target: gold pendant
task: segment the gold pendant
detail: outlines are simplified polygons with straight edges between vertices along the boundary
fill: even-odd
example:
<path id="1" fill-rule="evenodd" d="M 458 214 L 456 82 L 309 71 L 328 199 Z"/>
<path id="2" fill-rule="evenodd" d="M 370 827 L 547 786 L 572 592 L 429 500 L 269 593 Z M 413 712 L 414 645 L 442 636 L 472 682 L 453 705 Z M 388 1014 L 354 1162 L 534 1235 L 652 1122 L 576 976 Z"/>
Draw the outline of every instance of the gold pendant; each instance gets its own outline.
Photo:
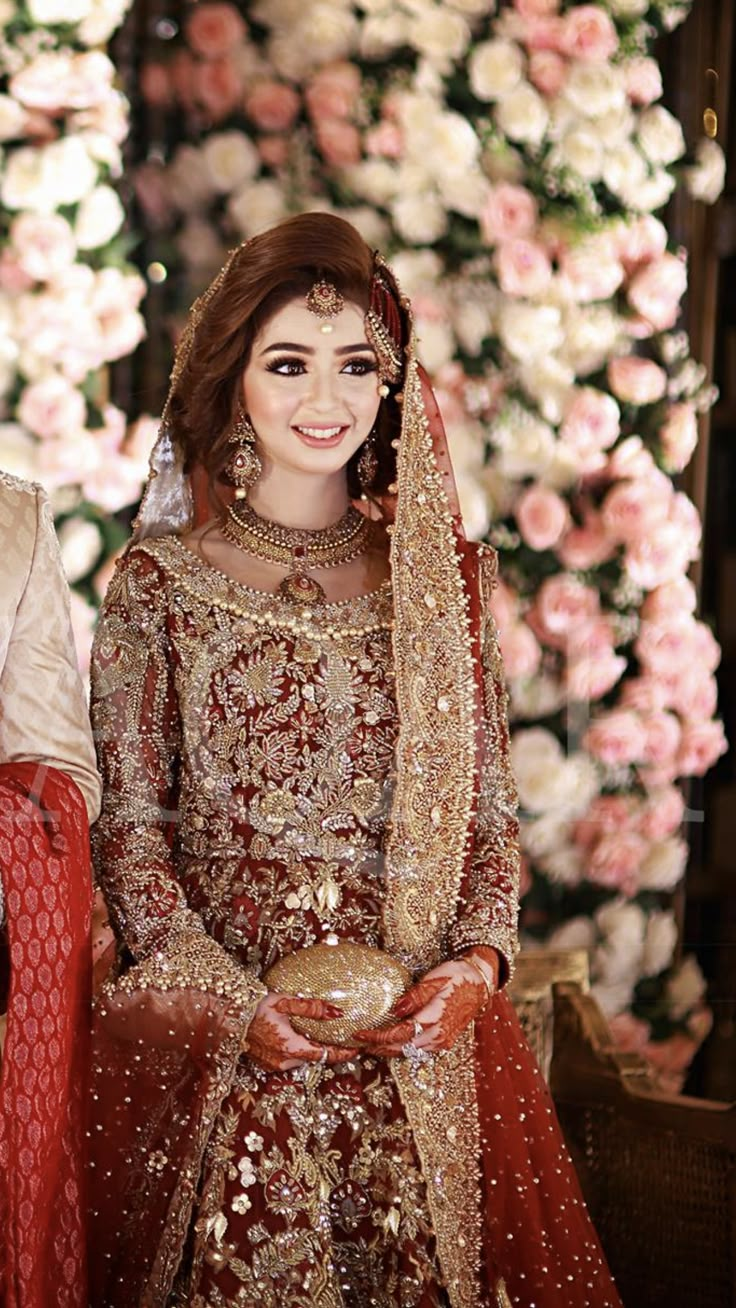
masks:
<path id="1" fill-rule="evenodd" d="M 289 602 L 300 604 L 320 604 L 326 600 L 326 594 L 321 585 L 313 578 L 303 573 L 291 573 L 284 578 L 278 588 L 278 593 Z"/>

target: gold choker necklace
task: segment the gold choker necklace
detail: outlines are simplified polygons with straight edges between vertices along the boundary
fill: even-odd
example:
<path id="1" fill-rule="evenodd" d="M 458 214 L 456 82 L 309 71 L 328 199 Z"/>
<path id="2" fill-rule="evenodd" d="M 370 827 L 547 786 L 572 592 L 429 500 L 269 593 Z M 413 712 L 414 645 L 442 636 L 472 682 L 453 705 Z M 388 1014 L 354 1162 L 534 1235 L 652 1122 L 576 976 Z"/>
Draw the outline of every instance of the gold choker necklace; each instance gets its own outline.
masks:
<path id="1" fill-rule="evenodd" d="M 352 561 L 368 550 L 373 540 L 373 524 L 351 505 L 336 523 L 324 529 L 312 530 L 293 528 L 263 518 L 242 498 L 231 505 L 221 531 L 226 539 L 252 556 L 277 565 L 289 568 L 289 572 L 279 585 L 278 593 L 293 603 L 318 604 L 326 600 L 325 590 L 309 573 L 310 569 L 336 567 Z"/>

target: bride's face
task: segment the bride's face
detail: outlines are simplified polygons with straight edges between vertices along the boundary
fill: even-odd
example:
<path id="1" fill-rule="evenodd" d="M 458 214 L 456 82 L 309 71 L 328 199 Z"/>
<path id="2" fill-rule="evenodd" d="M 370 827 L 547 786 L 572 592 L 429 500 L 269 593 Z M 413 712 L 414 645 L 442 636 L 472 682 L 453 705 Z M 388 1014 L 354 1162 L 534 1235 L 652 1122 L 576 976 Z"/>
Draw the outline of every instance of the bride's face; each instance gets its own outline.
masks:
<path id="1" fill-rule="evenodd" d="M 366 337 L 363 310 L 347 301 L 339 314 L 325 321 L 308 310 L 304 299 L 296 299 L 277 311 L 256 338 L 243 377 L 243 403 L 257 436 L 258 451 L 267 464 L 328 476 L 341 470 L 369 435 L 380 405 L 376 356 Z"/>

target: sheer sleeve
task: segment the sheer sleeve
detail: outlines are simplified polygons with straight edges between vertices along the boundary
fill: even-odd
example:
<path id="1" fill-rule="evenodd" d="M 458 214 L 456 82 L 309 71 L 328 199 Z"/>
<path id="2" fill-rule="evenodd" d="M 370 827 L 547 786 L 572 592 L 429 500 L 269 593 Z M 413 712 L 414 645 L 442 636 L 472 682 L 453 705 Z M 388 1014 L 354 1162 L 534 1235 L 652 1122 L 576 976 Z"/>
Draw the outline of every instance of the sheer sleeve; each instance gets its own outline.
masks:
<path id="1" fill-rule="evenodd" d="M 474 851 L 457 918 L 451 932 L 451 948 L 455 954 L 479 945 L 494 948 L 499 955 L 501 984 L 510 978 L 518 948 L 519 843 L 518 802 L 515 781 L 510 766 L 507 698 L 503 669 L 494 619 L 486 605 L 482 644 L 483 698 L 483 745 Z"/>
<path id="2" fill-rule="evenodd" d="M 103 783 L 102 813 L 93 830 L 93 849 L 97 874 L 118 936 L 140 965 L 131 971 L 131 984 L 166 990 L 184 988 L 211 992 L 234 1001 L 248 1019 L 266 988 L 206 933 L 201 917 L 190 909 L 176 874 L 172 854 L 176 830 L 181 727 L 167 627 L 167 580 L 156 559 L 144 547 L 130 551 L 121 562 L 106 596 L 95 639 L 92 662 L 92 719 Z"/>

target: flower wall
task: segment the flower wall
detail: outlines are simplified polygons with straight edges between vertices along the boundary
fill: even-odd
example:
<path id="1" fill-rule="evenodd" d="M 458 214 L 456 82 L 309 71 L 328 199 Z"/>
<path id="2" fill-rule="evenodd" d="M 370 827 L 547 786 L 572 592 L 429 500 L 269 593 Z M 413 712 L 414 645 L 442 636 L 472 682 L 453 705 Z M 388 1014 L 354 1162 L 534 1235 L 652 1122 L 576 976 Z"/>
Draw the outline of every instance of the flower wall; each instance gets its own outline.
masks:
<path id="1" fill-rule="evenodd" d="M 0 0 L 0 203 L 0 467 L 22 477 L 40 481 L 52 495 L 66 572 L 73 583 L 72 613 L 82 661 L 86 661 L 98 597 L 104 590 L 113 554 L 126 533 L 109 515 L 139 500 L 152 433 L 144 421 L 127 430 L 125 413 L 108 401 L 108 365 L 130 353 L 143 337 L 144 325 L 139 306 L 146 284 L 127 260 L 128 238 L 122 233 L 125 213 L 115 185 L 122 172 L 121 146 L 128 132 L 128 103 L 116 84 L 115 68 L 102 47 L 122 21 L 130 0 Z"/>

